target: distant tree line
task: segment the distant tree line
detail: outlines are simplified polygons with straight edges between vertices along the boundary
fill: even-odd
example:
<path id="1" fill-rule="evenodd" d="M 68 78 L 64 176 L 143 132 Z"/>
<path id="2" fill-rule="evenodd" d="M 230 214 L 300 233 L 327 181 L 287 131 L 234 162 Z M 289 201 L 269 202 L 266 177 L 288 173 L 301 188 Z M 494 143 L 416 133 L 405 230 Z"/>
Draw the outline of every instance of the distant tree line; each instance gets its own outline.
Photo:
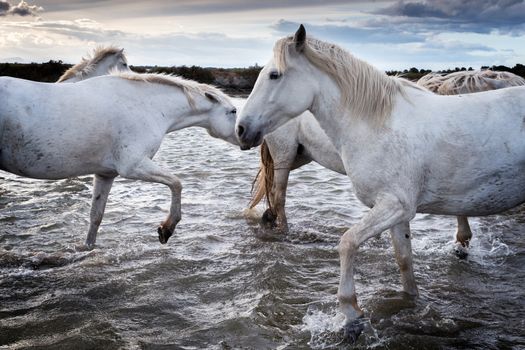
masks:
<path id="1" fill-rule="evenodd" d="M 44 82 L 56 82 L 63 73 L 73 65 L 69 64 L 66 64 L 61 61 L 51 60 L 45 63 L 0 63 L 0 76 L 10 76 L 30 80 Z"/>
<path id="2" fill-rule="evenodd" d="M 394 70 L 385 72 L 389 75 L 398 75 L 410 80 L 416 81 L 423 76 L 427 74 L 432 72 L 432 70 L 424 69 L 418 69 L 414 67 L 401 71 Z M 524 78 L 525 78 L 525 65 L 521 64 L 517 64 L 511 68 L 503 65 L 483 66 L 482 65 L 481 70 L 490 69 L 496 71 L 507 71 L 515 74 Z M 436 73 L 441 73 L 446 74 L 461 71 L 470 71 L 475 70 L 471 67 L 467 68 L 463 67 L 455 67 L 457 68 L 439 71 Z"/>
<path id="3" fill-rule="evenodd" d="M 248 94 L 251 90 L 255 82 L 262 67 L 256 64 L 247 68 L 205 68 L 197 66 L 176 66 L 170 67 L 148 66 L 131 66 L 131 69 L 140 73 L 157 73 L 172 74 L 203 83 L 213 84 L 233 94 Z M 51 60 L 44 63 L 0 63 L 0 76 L 11 76 L 35 81 L 48 82 L 55 82 L 66 70 L 73 65 Z M 399 75 L 411 80 L 417 80 L 421 77 L 431 72 L 431 70 L 412 67 L 412 68 L 401 71 L 392 70 L 385 72 L 389 75 Z M 480 69 L 490 69 L 498 71 L 508 71 L 525 78 L 525 65 L 517 64 L 511 68 L 502 65 L 492 66 L 484 66 Z M 448 73 L 460 71 L 473 70 L 473 68 L 457 67 L 456 68 L 440 71 L 440 73 Z"/>

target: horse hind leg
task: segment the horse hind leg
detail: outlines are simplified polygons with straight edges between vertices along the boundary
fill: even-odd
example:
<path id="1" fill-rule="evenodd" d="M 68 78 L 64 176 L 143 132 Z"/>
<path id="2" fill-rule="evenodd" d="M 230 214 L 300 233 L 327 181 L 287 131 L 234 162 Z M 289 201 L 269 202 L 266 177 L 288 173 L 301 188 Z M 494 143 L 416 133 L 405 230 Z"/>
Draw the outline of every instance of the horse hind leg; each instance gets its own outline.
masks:
<path id="1" fill-rule="evenodd" d="M 461 259 L 465 259 L 468 255 L 468 250 L 470 241 L 472 237 L 472 232 L 469 225 L 468 217 L 464 216 L 457 216 L 457 220 L 458 224 L 456 234 L 456 241 L 454 249 L 455 254 Z"/>
<path id="2" fill-rule="evenodd" d="M 148 158 L 143 158 L 142 160 L 132 165 L 119 170 L 119 175 L 125 178 L 163 184 L 169 187 L 172 195 L 171 200 L 170 212 L 165 220 L 160 225 L 157 230 L 159 237 L 160 244 L 165 244 L 171 236 L 181 218 L 181 196 L 182 186 L 178 177 L 161 168 Z"/>
<path id="3" fill-rule="evenodd" d="M 285 207 L 287 193 L 287 189 L 290 171 L 297 169 L 311 162 L 312 159 L 304 155 L 304 146 L 298 143 L 297 147 L 287 154 L 283 154 L 283 159 L 274 166 L 274 176 L 271 193 L 272 203 L 274 213 L 278 228 L 283 229 L 287 229 L 288 225 Z"/>
<path id="4" fill-rule="evenodd" d="M 274 177 L 271 190 L 270 196 L 271 206 L 271 210 L 274 217 L 272 218 L 279 229 L 287 229 L 287 219 L 285 210 L 286 194 L 290 170 L 289 166 L 284 166 L 286 167 L 275 169 L 274 172 Z M 268 210 L 264 213 L 267 215 Z"/>
<path id="5" fill-rule="evenodd" d="M 90 222 L 86 241 L 86 245 L 90 250 L 94 247 L 96 240 L 97 233 L 103 217 L 109 193 L 115 177 L 107 177 L 100 175 L 95 175 L 93 182 L 93 188 L 92 203 L 90 213 Z"/>
<path id="6" fill-rule="evenodd" d="M 397 263 L 400 269 L 401 279 L 404 292 L 413 296 L 417 296 L 418 294 L 417 286 L 415 280 L 413 266 L 413 261 L 411 243 L 411 236 L 409 222 L 404 222 L 391 228 L 391 236 Z"/>

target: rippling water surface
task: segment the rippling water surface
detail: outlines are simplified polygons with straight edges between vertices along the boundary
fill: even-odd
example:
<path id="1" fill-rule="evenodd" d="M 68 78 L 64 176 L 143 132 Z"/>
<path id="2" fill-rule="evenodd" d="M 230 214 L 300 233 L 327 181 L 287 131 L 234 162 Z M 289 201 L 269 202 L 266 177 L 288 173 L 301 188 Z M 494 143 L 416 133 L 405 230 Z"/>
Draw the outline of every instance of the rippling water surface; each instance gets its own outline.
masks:
<path id="1" fill-rule="evenodd" d="M 209 137 L 203 129 L 191 128 L 168 135 L 155 160 L 179 176 L 183 183 L 183 218 L 169 244 L 161 246 L 155 228 L 166 215 L 169 204 L 169 191 L 165 186 L 118 179 L 113 187 L 95 250 L 81 250 L 87 232 L 92 177 L 57 181 L 38 181 L 0 173 L 0 348 L 17 349 L 302 349 L 339 349 L 337 330 L 342 320 L 337 311 L 336 294 L 339 272 L 337 245 L 343 231 L 359 219 L 366 210 L 355 198 L 347 178 L 311 164 L 291 173 L 287 205 L 291 232 L 285 235 L 260 229 L 255 220 L 243 214 L 249 200 L 251 184 L 258 167 L 258 151 L 241 152 L 236 147 Z M 455 218 L 419 214 L 412 223 L 416 276 L 421 296 L 412 300 L 400 293 L 399 275 L 387 232 L 363 245 L 357 258 L 356 279 L 359 300 L 367 315 L 367 328 L 354 347 L 363 349 L 524 349 L 525 342 L 525 212 L 519 209 L 509 214 L 471 220 L 474 233 L 470 257 L 460 261 L 452 252 Z"/>

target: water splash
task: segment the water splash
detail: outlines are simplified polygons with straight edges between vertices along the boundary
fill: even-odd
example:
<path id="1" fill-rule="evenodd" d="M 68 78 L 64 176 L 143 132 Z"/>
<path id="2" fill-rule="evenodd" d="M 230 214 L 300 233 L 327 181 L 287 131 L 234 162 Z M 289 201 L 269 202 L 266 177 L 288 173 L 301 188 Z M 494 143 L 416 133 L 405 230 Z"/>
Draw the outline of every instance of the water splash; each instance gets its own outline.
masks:
<path id="1" fill-rule="evenodd" d="M 338 337 L 338 333 L 343 326 L 345 320 L 343 315 L 337 311 L 336 306 L 327 304 L 315 304 L 309 306 L 306 314 L 303 318 L 303 325 L 302 330 L 310 332 L 310 341 L 307 343 L 314 349 L 331 349 L 335 348 L 341 344 L 342 339 Z"/>

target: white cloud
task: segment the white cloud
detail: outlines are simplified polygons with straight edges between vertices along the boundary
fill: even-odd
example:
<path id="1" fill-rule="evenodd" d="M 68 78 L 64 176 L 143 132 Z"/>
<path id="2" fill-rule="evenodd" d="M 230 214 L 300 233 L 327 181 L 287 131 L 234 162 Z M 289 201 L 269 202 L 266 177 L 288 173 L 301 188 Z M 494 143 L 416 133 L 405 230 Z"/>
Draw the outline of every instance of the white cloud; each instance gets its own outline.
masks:
<path id="1" fill-rule="evenodd" d="M 50 59 L 60 59 L 66 62 L 75 63 L 91 47 L 101 44 L 113 44 L 125 48 L 130 64 L 143 65 L 194 65 L 224 67 L 241 67 L 261 63 L 261 55 L 270 51 L 274 40 L 253 38 L 234 38 L 218 33 L 202 33 L 190 34 L 186 33 L 146 34 L 139 35 L 123 31 L 104 28 L 100 23 L 89 19 L 79 19 L 72 21 L 43 21 L 33 22 L 25 21 L 0 23 L 0 48 L 6 57 L 22 57 L 26 60 L 39 61 L 46 61 Z M 30 57 L 24 57 L 30 52 Z"/>
<path id="2" fill-rule="evenodd" d="M 114 44 L 125 48 L 131 64 L 192 65 L 226 67 L 247 66 L 255 63 L 264 64 L 271 55 L 273 44 L 277 38 L 294 33 L 300 23 L 305 23 L 308 32 L 322 39 L 336 43 L 383 69 L 399 69 L 413 66 L 440 69 L 453 65 L 472 66 L 495 63 L 510 64 L 525 62 L 525 48 L 519 41 L 523 36 L 525 24 L 514 21 L 510 9 L 519 8 L 525 0 L 487 0 L 492 6 L 480 6 L 480 10 L 493 14 L 494 18 L 476 22 L 473 1 L 445 0 L 439 3 L 422 0 L 417 1 L 424 9 L 408 12 L 406 5 L 416 1 L 349 1 L 335 0 L 326 2 L 290 0 L 269 2 L 232 0 L 173 1 L 159 0 L 153 3 L 142 2 L 90 0 L 37 0 L 46 9 L 45 18 L 38 21 L 16 21 L 14 17 L 0 19 L 0 50 L 2 57 L 20 57 L 25 60 L 38 61 L 58 59 L 74 64 L 88 49 L 98 44 Z M 465 12 L 453 16 L 459 9 Z M 477 33 L 474 41 L 471 33 Z M 63 20 L 67 18 L 89 18 Z"/>

